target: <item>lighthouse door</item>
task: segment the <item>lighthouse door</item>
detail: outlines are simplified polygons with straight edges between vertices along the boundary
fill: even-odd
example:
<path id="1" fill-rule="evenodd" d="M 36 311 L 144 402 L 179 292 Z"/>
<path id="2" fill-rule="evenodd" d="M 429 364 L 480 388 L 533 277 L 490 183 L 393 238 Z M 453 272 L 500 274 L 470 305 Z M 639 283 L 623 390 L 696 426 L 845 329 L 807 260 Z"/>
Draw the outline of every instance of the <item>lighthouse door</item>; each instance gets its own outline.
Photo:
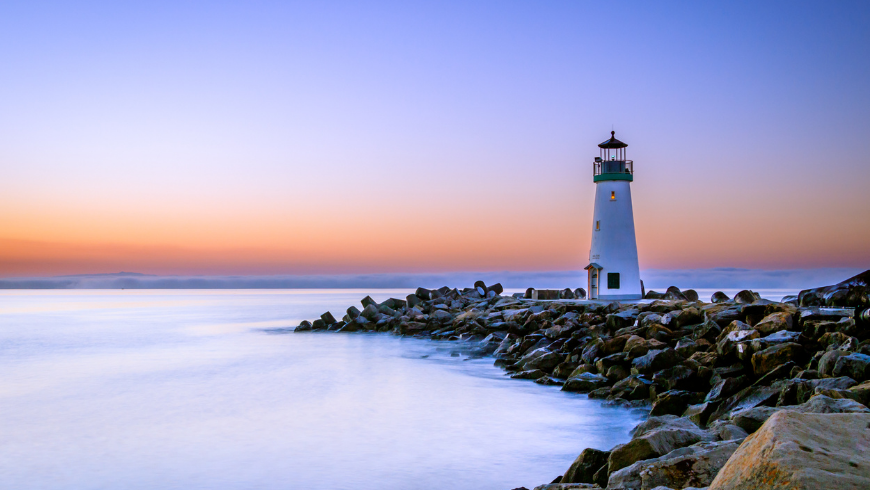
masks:
<path id="1" fill-rule="evenodd" d="M 598 270 L 592 267 L 589 271 L 589 299 L 591 300 L 598 299 L 598 283 L 599 279 L 598 274 Z"/>
<path id="2" fill-rule="evenodd" d="M 598 299 L 599 295 L 600 273 L 602 267 L 596 263 L 591 263 L 585 268 L 588 272 L 588 299 L 593 300 Z"/>

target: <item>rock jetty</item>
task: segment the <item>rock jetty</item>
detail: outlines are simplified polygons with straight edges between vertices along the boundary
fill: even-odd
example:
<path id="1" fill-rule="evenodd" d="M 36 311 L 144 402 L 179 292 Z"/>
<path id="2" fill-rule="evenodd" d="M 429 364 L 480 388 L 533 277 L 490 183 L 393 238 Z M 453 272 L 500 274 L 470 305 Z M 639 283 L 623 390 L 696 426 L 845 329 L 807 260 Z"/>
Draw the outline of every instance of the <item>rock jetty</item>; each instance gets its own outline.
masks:
<path id="1" fill-rule="evenodd" d="M 632 431 L 632 440 L 606 451 L 589 448 L 583 451 L 563 475 L 535 490 L 602 488 L 613 490 L 720 489 L 788 489 L 821 488 L 819 482 L 835 483 L 837 489 L 870 488 L 870 329 L 866 311 L 870 304 L 870 275 L 870 270 L 836 285 L 806 291 L 777 303 L 746 289 L 731 298 L 719 291 L 704 303 L 695 291 L 672 287 L 662 294 L 651 290 L 644 301 L 632 303 L 581 301 L 586 292 L 578 289 L 502 296 L 503 287 L 478 281 L 471 289 L 417 289 L 414 294 L 378 303 L 368 296 L 361 301 L 362 310 L 352 305 L 339 321 L 328 311 L 313 321 L 303 321 L 295 330 L 347 332 L 372 331 L 458 342 L 471 356 L 490 356 L 513 377 L 584 394 L 609 404 L 649 408 L 650 416 Z"/>

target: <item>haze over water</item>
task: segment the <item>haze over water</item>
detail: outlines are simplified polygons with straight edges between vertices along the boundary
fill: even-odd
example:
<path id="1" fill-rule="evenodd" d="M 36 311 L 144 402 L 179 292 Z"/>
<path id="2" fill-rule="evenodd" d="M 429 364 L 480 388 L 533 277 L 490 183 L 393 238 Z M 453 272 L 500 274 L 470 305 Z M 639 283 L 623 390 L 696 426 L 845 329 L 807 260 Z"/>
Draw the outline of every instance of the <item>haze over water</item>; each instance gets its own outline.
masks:
<path id="1" fill-rule="evenodd" d="M 525 381 L 511 380 L 487 358 L 476 360 L 450 356 L 456 345 L 377 334 L 291 334 L 288 329 L 329 309 L 337 314 L 366 294 L 356 290 L 132 291 L 0 291 L 0 350 L 4 359 L 0 391 L 0 482 L 4 488 L 29 489 L 109 488 L 408 489 L 505 489 L 551 481 L 586 447 L 606 449 L 629 439 L 629 432 L 642 415 Z M 372 296 L 379 301 L 408 292 L 382 290 Z"/>

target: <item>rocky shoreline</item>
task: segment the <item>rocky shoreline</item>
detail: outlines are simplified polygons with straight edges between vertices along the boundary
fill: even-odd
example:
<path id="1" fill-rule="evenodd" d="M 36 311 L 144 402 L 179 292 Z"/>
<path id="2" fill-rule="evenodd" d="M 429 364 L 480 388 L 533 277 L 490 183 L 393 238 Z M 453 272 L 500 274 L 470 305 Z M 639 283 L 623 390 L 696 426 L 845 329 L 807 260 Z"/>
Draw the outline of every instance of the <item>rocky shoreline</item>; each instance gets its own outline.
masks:
<path id="1" fill-rule="evenodd" d="M 870 488 L 870 330 L 865 313 L 870 304 L 870 275 L 870 270 L 836 285 L 805 291 L 776 303 L 747 290 L 729 298 L 719 291 L 706 303 L 693 291 L 670 288 L 664 293 L 649 292 L 642 302 L 597 302 L 572 299 L 586 292 L 566 290 L 505 296 L 499 284 L 488 287 L 479 280 L 472 289 L 420 289 L 403 299 L 392 298 L 378 304 L 368 296 L 361 301 L 362 310 L 352 305 L 340 321 L 328 311 L 312 322 L 303 321 L 295 331 L 372 331 L 458 342 L 473 356 L 494 356 L 496 364 L 518 379 L 530 379 L 617 405 L 649 408 L 650 416 L 632 431 L 632 440 L 607 451 L 585 449 L 563 475 L 536 490 L 603 488 L 614 490 L 708 488 L 712 490 L 755 488 L 763 489 Z"/>

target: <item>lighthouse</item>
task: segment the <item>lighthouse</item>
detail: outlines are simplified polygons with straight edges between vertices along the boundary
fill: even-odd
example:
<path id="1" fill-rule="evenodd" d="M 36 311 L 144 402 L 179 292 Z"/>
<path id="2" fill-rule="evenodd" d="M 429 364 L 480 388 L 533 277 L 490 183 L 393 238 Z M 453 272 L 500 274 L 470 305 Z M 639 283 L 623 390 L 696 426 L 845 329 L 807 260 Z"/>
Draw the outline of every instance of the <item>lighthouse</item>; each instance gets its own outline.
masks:
<path id="1" fill-rule="evenodd" d="M 640 279 L 630 186 L 633 179 L 633 161 L 626 159 L 625 154 L 627 144 L 616 139 L 612 130 L 611 138 L 599 145 L 600 155 L 593 160 L 593 181 L 596 185 L 589 264 L 586 268 L 588 275 L 588 298 L 592 300 L 633 300 L 642 298 L 642 284 Z"/>

